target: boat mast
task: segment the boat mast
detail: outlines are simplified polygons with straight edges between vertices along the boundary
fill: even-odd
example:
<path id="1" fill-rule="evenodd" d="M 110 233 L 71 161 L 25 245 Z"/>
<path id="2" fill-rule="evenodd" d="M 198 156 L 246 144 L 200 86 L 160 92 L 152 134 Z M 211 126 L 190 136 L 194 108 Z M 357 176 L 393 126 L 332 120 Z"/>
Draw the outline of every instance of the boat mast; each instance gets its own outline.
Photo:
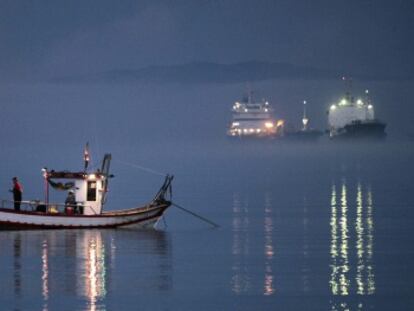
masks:
<path id="1" fill-rule="evenodd" d="M 351 93 L 352 87 L 352 78 L 350 78 L 343 76 L 342 79 L 345 83 L 345 99 L 350 103 L 354 102 L 354 98 L 353 100 Z"/>
<path id="2" fill-rule="evenodd" d="M 112 156 L 110 155 L 112 154 L 105 154 L 104 157 L 101 168 L 101 172 L 104 177 L 103 181 L 102 179 L 103 184 L 102 187 L 103 191 L 101 200 L 101 204 L 102 208 L 106 201 L 106 197 L 108 186 L 109 178 L 114 177 L 111 175 L 109 175 L 110 164 Z"/>
<path id="3" fill-rule="evenodd" d="M 307 117 L 306 112 L 306 106 L 307 102 L 305 99 L 303 102 L 303 116 L 302 120 L 303 126 L 302 130 L 305 131 L 307 130 L 307 128 L 309 120 Z"/>

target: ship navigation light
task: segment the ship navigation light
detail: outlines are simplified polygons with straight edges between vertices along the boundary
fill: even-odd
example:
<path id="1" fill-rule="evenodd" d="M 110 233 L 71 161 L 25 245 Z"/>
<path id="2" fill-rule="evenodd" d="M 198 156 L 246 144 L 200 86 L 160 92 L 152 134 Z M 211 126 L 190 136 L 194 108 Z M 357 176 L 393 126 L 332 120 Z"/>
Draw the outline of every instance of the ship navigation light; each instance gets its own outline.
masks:
<path id="1" fill-rule="evenodd" d="M 330 106 L 330 110 L 336 110 L 337 106 L 336 108 L 336 104 L 335 106 L 334 104 Z"/>
<path id="2" fill-rule="evenodd" d="M 269 129 L 274 127 L 274 126 L 273 122 L 265 122 L 265 127 Z"/>
<path id="3" fill-rule="evenodd" d="M 358 99 L 357 102 L 357 104 L 361 106 L 362 104 L 363 106 L 363 103 L 361 99 Z"/>
<path id="4" fill-rule="evenodd" d="M 373 109 L 373 105 L 369 104 L 371 105 L 368 105 L 368 109 Z"/>

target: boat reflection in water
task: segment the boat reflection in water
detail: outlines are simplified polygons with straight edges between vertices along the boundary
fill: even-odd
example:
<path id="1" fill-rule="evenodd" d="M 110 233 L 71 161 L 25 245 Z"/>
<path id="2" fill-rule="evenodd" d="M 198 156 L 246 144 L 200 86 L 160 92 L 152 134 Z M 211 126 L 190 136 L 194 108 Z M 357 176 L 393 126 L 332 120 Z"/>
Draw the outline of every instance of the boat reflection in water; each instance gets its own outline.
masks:
<path id="1" fill-rule="evenodd" d="M 86 302 L 86 306 L 82 306 L 82 310 L 88 310 L 93 311 L 106 309 L 102 299 L 105 298 L 107 282 L 109 281 L 106 263 L 114 259 L 106 256 L 106 247 L 100 231 L 90 230 L 91 231 L 51 232 L 46 233 L 42 242 L 41 259 L 41 273 L 43 306 L 42 310 L 45 311 L 53 309 L 50 304 L 55 303 L 57 292 L 64 290 L 69 296 L 82 297 Z M 59 254 L 60 243 L 63 243 L 63 254 Z M 60 263 L 57 259 L 64 254 L 64 258 Z M 63 241 L 61 240 L 62 236 L 63 232 Z"/>
<path id="2" fill-rule="evenodd" d="M 331 310 L 365 310 L 362 297 L 375 294 L 375 278 L 373 260 L 374 227 L 373 212 L 373 204 L 372 193 L 369 185 L 364 185 L 359 182 L 356 188 L 356 193 L 349 193 L 346 181 L 343 179 L 341 183 L 333 183 L 331 191 L 331 218 L 330 222 L 331 232 L 330 254 L 331 258 L 331 273 L 329 285 L 331 292 L 334 296 L 331 302 Z M 361 299 L 355 299 L 355 297 L 361 297 Z M 351 294 L 353 298 L 350 299 Z"/>
<path id="3" fill-rule="evenodd" d="M 259 291 L 262 295 L 269 296 L 275 294 L 276 289 L 273 263 L 275 254 L 273 235 L 274 226 L 272 215 L 272 199 L 270 193 L 265 193 L 263 205 L 264 209 L 261 227 L 263 227 L 263 236 L 259 234 L 260 240 L 257 244 L 255 240 L 258 237 L 251 231 L 251 227 L 255 228 L 257 224 L 251 224 L 249 209 L 250 205 L 248 199 L 239 193 L 233 193 L 233 200 L 232 239 L 232 252 L 233 262 L 232 267 L 231 288 L 234 293 L 238 294 L 242 294 Z M 262 249 L 263 258 L 259 258 L 262 264 L 256 265 L 249 262 L 254 259 L 257 248 Z M 259 205 L 255 203 L 252 208 L 257 209 Z"/>
<path id="4" fill-rule="evenodd" d="M 121 285 L 114 288 L 113 275 L 124 275 L 124 261 L 137 263 L 128 270 L 128 274 L 135 282 L 144 282 L 145 286 L 152 285 L 159 290 L 164 291 L 172 288 L 170 257 L 171 259 L 170 244 L 164 232 L 151 231 L 141 232 L 126 230 L 73 230 L 67 231 L 52 231 L 34 232 L 30 231 L 10 233 L 13 243 L 13 279 L 14 301 L 11 301 L 10 309 L 17 310 L 25 310 L 33 308 L 44 311 L 72 309 L 90 311 L 107 310 L 107 293 L 124 290 Z M 139 261 L 146 255 L 152 256 L 155 269 L 145 267 L 145 263 Z M 123 253 L 117 258 L 117 244 L 129 244 L 127 255 Z M 28 298 L 34 296 L 41 298 L 34 300 L 41 305 L 30 304 Z M 142 274 L 141 268 L 146 269 L 145 280 L 138 279 Z M 8 305 L 3 306 L 8 309 Z"/>
<path id="5" fill-rule="evenodd" d="M 101 300 L 106 296 L 106 283 L 110 280 L 107 276 L 106 259 L 106 252 L 105 245 L 102 240 L 102 237 L 99 231 L 89 231 L 84 235 L 80 236 L 79 239 L 77 253 L 85 261 L 79 263 L 77 274 L 82 277 L 78 279 L 78 287 L 77 285 L 78 296 L 83 296 L 87 299 L 90 311 L 102 310 L 106 309 Z"/>

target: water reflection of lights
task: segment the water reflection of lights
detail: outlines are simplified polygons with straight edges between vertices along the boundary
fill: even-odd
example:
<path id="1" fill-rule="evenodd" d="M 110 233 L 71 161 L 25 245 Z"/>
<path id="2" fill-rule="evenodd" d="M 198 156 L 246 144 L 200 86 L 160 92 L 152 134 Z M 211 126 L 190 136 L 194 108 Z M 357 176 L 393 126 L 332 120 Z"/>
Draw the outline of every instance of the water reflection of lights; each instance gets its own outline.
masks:
<path id="1" fill-rule="evenodd" d="M 368 186 L 365 191 L 362 183 L 357 183 L 355 202 L 355 221 L 349 208 L 354 205 L 350 203 L 351 196 L 348 192 L 346 181 L 342 181 L 340 195 L 340 203 L 338 199 L 337 185 L 333 184 L 331 191 L 331 218 L 330 222 L 331 230 L 331 243 L 330 247 L 331 263 L 331 276 L 329 284 L 331 291 L 334 296 L 347 296 L 351 294 L 351 290 L 355 290 L 355 294 L 360 296 L 371 295 L 375 293 L 375 276 L 373 266 L 373 242 L 374 238 L 373 231 L 374 230 L 372 192 Z M 343 301 L 338 303 L 333 303 L 330 310 L 348 310 L 352 309 L 350 305 Z M 355 229 L 355 248 L 350 248 L 350 229 Z M 356 266 L 352 267 L 349 260 L 350 254 L 355 249 L 356 261 Z M 355 306 L 357 310 L 363 310 L 363 304 L 359 303 Z M 354 281 L 350 271 L 355 271 Z"/>
<path id="2" fill-rule="evenodd" d="M 265 213 L 264 220 L 264 240 L 265 246 L 264 244 L 265 252 L 264 251 L 265 259 L 265 264 L 264 287 L 264 295 L 269 296 L 275 293 L 274 281 L 274 277 L 272 267 L 272 263 L 274 256 L 274 249 L 272 237 L 273 230 L 272 207 L 271 197 L 269 193 L 266 193 L 265 198 L 265 202 L 264 209 Z"/>
<path id="3" fill-rule="evenodd" d="M 85 290 L 84 295 L 89 299 L 89 303 L 90 311 L 94 311 L 97 310 L 97 303 L 99 299 L 105 297 L 106 293 L 105 275 L 106 271 L 105 266 L 105 248 L 100 234 L 95 234 L 90 237 L 87 233 L 85 236 L 85 260 L 86 258 L 85 267 Z"/>
<path id="4" fill-rule="evenodd" d="M 248 275 L 248 271 L 247 266 L 244 262 L 245 257 L 249 254 L 249 242 L 248 229 L 249 225 L 248 210 L 248 202 L 242 204 L 239 194 L 235 193 L 233 196 L 233 220 L 232 224 L 233 230 L 233 239 L 232 252 L 234 259 L 234 263 L 232 267 L 232 291 L 238 294 L 249 291 L 250 285 L 250 279 Z"/>
<path id="5" fill-rule="evenodd" d="M 341 239 L 340 250 L 341 264 L 339 268 L 339 285 L 340 293 L 343 297 L 349 294 L 349 289 L 350 281 L 348 276 L 349 268 L 349 264 L 348 251 L 349 247 L 348 242 L 349 235 L 348 234 L 348 214 L 347 216 L 348 208 L 347 195 L 345 183 L 344 181 L 342 185 L 341 198 L 341 213 L 340 223 Z"/>
<path id="6" fill-rule="evenodd" d="M 256 278 L 252 274 L 257 273 L 248 262 L 250 258 L 251 249 L 256 246 L 251 240 L 250 233 L 249 203 L 246 198 L 242 198 L 238 192 L 233 195 L 233 214 L 232 229 L 233 233 L 232 250 L 233 259 L 231 283 L 231 288 L 234 293 L 238 294 L 247 293 L 253 289 L 253 282 Z M 260 290 L 263 295 L 268 296 L 275 294 L 275 280 L 273 268 L 275 253 L 273 237 L 274 224 L 273 221 L 271 193 L 266 193 L 264 198 L 263 237 L 264 241 L 258 245 L 263 245 L 263 257 L 264 263 L 263 270 L 259 272 L 263 274 L 263 282 L 260 286 Z M 254 289 L 258 288 L 255 284 Z"/>
<path id="7" fill-rule="evenodd" d="M 49 275 L 48 248 L 48 244 L 47 240 L 44 240 L 42 244 L 42 258 L 41 256 L 42 262 L 42 278 L 41 276 L 42 282 L 42 294 L 44 303 L 43 307 L 43 311 L 49 310 L 48 309 L 49 289 Z"/>

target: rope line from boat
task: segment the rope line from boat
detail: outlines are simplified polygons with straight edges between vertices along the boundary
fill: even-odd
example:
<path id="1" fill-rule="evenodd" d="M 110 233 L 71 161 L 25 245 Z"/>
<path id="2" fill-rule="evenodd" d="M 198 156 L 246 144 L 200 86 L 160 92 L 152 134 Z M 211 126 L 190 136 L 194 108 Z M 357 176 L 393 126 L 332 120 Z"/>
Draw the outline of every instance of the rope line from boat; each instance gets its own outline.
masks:
<path id="1" fill-rule="evenodd" d="M 219 228 L 220 226 L 214 222 L 206 218 L 191 211 L 173 202 L 171 202 L 171 205 L 174 206 L 179 209 L 194 216 L 194 217 L 198 218 L 203 221 L 211 225 L 216 228 Z"/>
<path id="2" fill-rule="evenodd" d="M 124 161 L 118 160 L 116 160 L 114 161 L 122 164 L 127 165 L 134 168 L 139 169 L 148 173 L 151 173 L 160 176 L 167 176 L 167 174 L 160 172 L 157 171 L 153 169 L 136 164 Z"/>

